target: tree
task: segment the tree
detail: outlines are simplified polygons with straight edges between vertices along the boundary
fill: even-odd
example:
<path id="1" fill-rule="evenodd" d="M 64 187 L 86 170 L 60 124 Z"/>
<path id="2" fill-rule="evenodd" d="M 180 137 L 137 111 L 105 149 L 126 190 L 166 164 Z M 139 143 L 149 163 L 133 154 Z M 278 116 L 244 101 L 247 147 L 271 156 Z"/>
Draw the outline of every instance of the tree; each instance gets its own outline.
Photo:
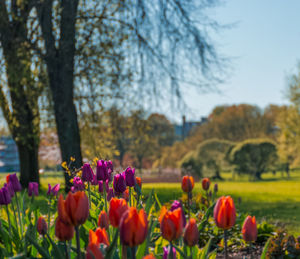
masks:
<path id="1" fill-rule="evenodd" d="M 1 68 L 5 78 L 0 85 L 0 103 L 2 111 L 8 125 L 9 130 L 14 139 L 17 144 L 20 162 L 21 183 L 23 187 L 27 187 L 30 181 L 39 182 L 38 165 L 38 158 L 39 136 L 40 132 L 39 123 L 39 110 L 38 99 L 41 94 L 45 81 L 43 65 L 38 57 L 34 56 L 27 43 L 31 36 L 31 32 L 29 15 L 33 7 L 31 0 L 18 1 L 8 1 L 0 0 L 0 31 L 1 53 L 3 60 Z"/>
<path id="2" fill-rule="evenodd" d="M 277 152 L 276 145 L 273 141 L 266 139 L 249 139 L 238 144 L 233 148 L 230 154 L 230 160 L 233 165 L 235 165 L 235 170 L 240 174 L 248 174 L 254 179 L 261 179 L 261 175 L 269 169 L 270 167 L 275 165 L 277 158 Z"/>

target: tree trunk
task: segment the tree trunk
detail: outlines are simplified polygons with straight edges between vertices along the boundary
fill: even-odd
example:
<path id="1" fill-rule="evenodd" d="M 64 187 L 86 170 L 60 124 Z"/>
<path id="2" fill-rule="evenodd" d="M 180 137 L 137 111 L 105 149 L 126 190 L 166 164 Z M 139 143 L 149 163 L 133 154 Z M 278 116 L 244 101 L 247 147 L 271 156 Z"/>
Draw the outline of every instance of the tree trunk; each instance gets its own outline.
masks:
<path id="1" fill-rule="evenodd" d="M 261 176 L 262 172 L 256 172 L 255 175 L 255 179 L 257 180 L 261 180 Z"/>
<path id="2" fill-rule="evenodd" d="M 39 176 L 38 169 L 39 171 L 38 162 L 38 147 L 34 142 L 32 143 L 27 143 L 26 145 L 20 144 L 17 143 L 20 165 L 20 175 L 21 175 L 20 179 L 21 185 L 25 188 L 27 188 L 29 182 L 35 182 L 39 183 Z"/>

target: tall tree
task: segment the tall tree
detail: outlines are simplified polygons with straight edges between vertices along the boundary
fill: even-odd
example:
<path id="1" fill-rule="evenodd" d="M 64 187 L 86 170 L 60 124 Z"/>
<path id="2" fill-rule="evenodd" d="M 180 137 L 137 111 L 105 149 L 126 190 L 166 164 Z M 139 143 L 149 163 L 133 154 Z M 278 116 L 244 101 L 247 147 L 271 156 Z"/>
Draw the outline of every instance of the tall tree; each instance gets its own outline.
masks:
<path id="1" fill-rule="evenodd" d="M 27 187 L 30 181 L 39 182 L 38 166 L 39 128 L 39 114 L 38 99 L 41 93 L 43 85 L 40 77 L 43 73 L 40 69 L 42 66 L 39 59 L 30 52 L 27 42 L 30 37 L 30 28 L 28 28 L 29 19 L 29 15 L 33 7 L 30 0 L 18 1 L 10 1 L 0 0 L 0 30 L 1 56 L 3 57 L 1 69 L 2 75 L 2 81 L 0 85 L 0 104 L 9 129 L 17 145 L 20 162 L 21 183 L 23 187 Z"/>

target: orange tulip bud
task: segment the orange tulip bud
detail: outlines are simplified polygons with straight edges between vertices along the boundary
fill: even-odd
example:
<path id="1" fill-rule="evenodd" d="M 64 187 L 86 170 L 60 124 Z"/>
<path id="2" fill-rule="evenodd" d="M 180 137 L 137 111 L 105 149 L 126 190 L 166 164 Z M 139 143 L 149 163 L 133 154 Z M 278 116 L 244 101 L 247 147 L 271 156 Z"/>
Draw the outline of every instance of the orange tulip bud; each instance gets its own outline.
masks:
<path id="1" fill-rule="evenodd" d="M 220 228 L 225 229 L 223 230 L 229 229 L 235 224 L 236 216 L 236 212 L 233 200 L 230 196 L 224 197 L 226 196 L 221 196 L 218 200 L 215 206 L 214 211 L 214 218 L 216 225 Z"/>
<path id="2" fill-rule="evenodd" d="M 208 190 L 210 186 L 210 182 L 209 178 L 203 178 L 202 182 L 202 186 L 203 190 L 207 191 Z"/>
<path id="3" fill-rule="evenodd" d="M 147 216 L 143 208 L 139 211 L 139 213 L 135 207 L 130 207 L 124 214 L 121 219 L 120 224 L 120 237 L 122 244 L 127 246 L 132 247 L 139 245 L 143 243 L 145 239 L 147 234 L 148 226 Z"/>
<path id="4" fill-rule="evenodd" d="M 144 255 L 143 259 L 157 259 L 153 256 L 155 255 L 150 254 L 145 256 Z"/>
<path id="5" fill-rule="evenodd" d="M 184 243 L 189 246 L 191 247 L 197 244 L 199 239 L 199 233 L 198 228 L 196 222 L 197 221 L 193 218 L 191 218 L 185 228 L 184 237 Z"/>
<path id="6" fill-rule="evenodd" d="M 247 217 L 244 222 L 242 229 L 243 239 L 247 242 L 256 241 L 257 237 L 257 226 L 255 216 L 251 217 L 252 216 L 247 216 Z"/>
<path id="7" fill-rule="evenodd" d="M 84 191 L 78 191 L 74 193 L 69 192 L 64 202 L 63 197 L 61 194 L 58 201 L 58 215 L 61 220 L 62 221 L 67 224 L 72 224 L 73 226 L 77 226 L 83 224 L 87 219 L 89 215 L 89 203 L 88 198 L 86 195 Z"/>
<path id="8" fill-rule="evenodd" d="M 103 228 L 97 228 L 95 232 L 93 230 L 89 230 L 89 243 L 100 244 L 104 244 L 108 246 L 109 246 L 109 241 L 107 233 L 105 229 Z"/>
<path id="9" fill-rule="evenodd" d="M 69 224 L 65 224 L 59 217 L 56 220 L 55 230 L 55 234 L 60 241 L 64 241 L 71 240 L 73 238 L 74 234 L 74 226 Z"/>
<path id="10" fill-rule="evenodd" d="M 37 223 L 37 230 L 40 235 L 45 235 L 47 232 L 47 224 L 44 218 L 43 217 L 39 217 Z"/>
<path id="11" fill-rule="evenodd" d="M 169 241 L 172 241 L 179 238 L 182 233 L 183 227 L 182 209 L 180 208 L 179 208 L 175 210 L 171 212 L 172 211 L 165 211 L 165 209 L 162 209 L 161 214 L 159 218 L 160 222 L 160 226 L 163 238 L 164 238 Z"/>
<path id="12" fill-rule="evenodd" d="M 136 182 L 141 189 L 142 187 L 142 182 L 141 177 L 136 177 Z"/>
<path id="13" fill-rule="evenodd" d="M 193 190 L 194 186 L 194 178 L 191 176 L 184 176 L 182 179 L 182 190 L 187 193 L 191 192 Z"/>
<path id="14" fill-rule="evenodd" d="M 98 218 L 98 225 L 101 229 L 102 228 L 108 229 L 109 227 L 109 219 L 106 212 L 105 211 L 101 211 Z"/>
<path id="15" fill-rule="evenodd" d="M 109 215 L 109 219 L 112 226 L 117 228 L 119 225 L 122 215 L 128 210 L 128 206 L 127 205 L 126 200 L 122 199 L 112 198 L 110 201 Z"/>

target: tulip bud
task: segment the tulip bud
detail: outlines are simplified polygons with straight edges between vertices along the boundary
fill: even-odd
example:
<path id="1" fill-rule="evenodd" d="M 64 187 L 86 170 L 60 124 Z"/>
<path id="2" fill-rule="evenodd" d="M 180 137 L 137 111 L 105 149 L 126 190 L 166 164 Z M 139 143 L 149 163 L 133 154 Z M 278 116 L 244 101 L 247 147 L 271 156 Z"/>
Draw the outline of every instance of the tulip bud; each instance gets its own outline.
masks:
<path id="1" fill-rule="evenodd" d="M 229 229 L 235 224 L 236 216 L 236 212 L 233 200 L 230 196 L 225 197 L 223 196 L 218 199 L 218 200 L 215 206 L 214 211 L 214 218 L 216 225 L 220 228 L 225 229 L 223 230 Z"/>
<path id="2" fill-rule="evenodd" d="M 113 164 L 111 160 L 107 161 L 105 161 L 105 164 L 108 170 L 108 172 L 110 175 L 113 171 Z"/>
<path id="3" fill-rule="evenodd" d="M 57 238 L 61 241 L 67 241 L 72 239 L 74 235 L 74 226 L 70 225 L 71 224 L 66 224 L 62 221 L 61 221 L 59 217 L 56 219 L 55 230 L 55 234 Z"/>
<path id="4" fill-rule="evenodd" d="M 195 219 L 191 218 L 185 228 L 184 237 L 184 243 L 187 245 L 191 247 L 197 244 L 199 239 L 199 233 L 197 225 Z"/>
<path id="5" fill-rule="evenodd" d="M 81 178 L 76 176 L 73 179 L 73 185 L 72 192 L 82 191 L 85 190 L 85 186 Z"/>
<path id="6" fill-rule="evenodd" d="M 96 185 L 98 185 L 97 175 L 95 174 L 93 175 L 93 179 L 91 183 L 91 184 L 95 186 Z"/>
<path id="7" fill-rule="evenodd" d="M 202 186 L 203 190 L 207 191 L 208 190 L 210 186 L 210 182 L 209 178 L 203 178 L 202 182 Z"/>
<path id="8" fill-rule="evenodd" d="M 160 223 L 160 227 L 162 234 L 163 238 L 171 242 L 172 241 L 179 238 L 182 233 L 183 227 L 182 209 L 180 208 L 177 209 L 172 212 L 171 211 L 167 211 L 165 207 L 163 205 L 159 219 Z"/>
<path id="9" fill-rule="evenodd" d="M 218 185 L 219 184 L 215 183 L 214 188 L 214 192 L 217 193 L 218 191 Z"/>
<path id="10" fill-rule="evenodd" d="M 120 226 L 119 225 L 122 215 L 128 210 L 128 207 L 126 201 L 123 199 L 112 198 L 110 201 L 109 214 L 109 219 L 112 226 L 116 228 Z"/>
<path id="11" fill-rule="evenodd" d="M 14 192 L 18 192 L 21 191 L 22 188 L 20 183 L 16 174 L 11 174 L 6 176 L 7 183 L 11 183 L 11 184 L 13 188 Z"/>
<path id="12" fill-rule="evenodd" d="M 104 259 L 104 257 L 100 249 L 99 245 L 91 243 L 90 243 L 87 248 L 86 259 Z"/>
<path id="13" fill-rule="evenodd" d="M 183 209 L 182 210 L 183 228 L 184 227 L 186 226 L 186 220 L 185 215 L 181 202 L 180 202 L 176 200 L 172 203 L 170 210 L 171 211 L 173 211 L 179 208 Z"/>
<path id="14" fill-rule="evenodd" d="M 95 232 L 93 230 L 89 230 L 89 243 L 94 243 L 99 245 L 100 244 L 106 244 L 104 245 L 109 246 L 109 241 L 108 236 L 106 230 L 101 228 L 97 228 Z"/>
<path id="15" fill-rule="evenodd" d="M 163 247 L 163 259 L 169 259 L 170 250 L 170 246 L 168 247 Z M 173 254 L 172 259 L 176 259 L 176 250 L 173 246 L 172 249 Z"/>
<path id="16" fill-rule="evenodd" d="M 7 187 L 2 187 L 0 190 L 0 205 L 7 205 L 11 203 L 11 196 Z"/>
<path id="17" fill-rule="evenodd" d="M 61 194 L 58 201 L 58 216 L 60 220 L 67 224 L 70 224 L 74 226 L 82 225 L 87 219 L 89 215 L 89 203 L 88 198 L 85 193 L 86 192 L 81 191 L 77 191 L 79 192 L 73 193 L 69 192 L 65 201 L 64 202 L 63 197 Z"/>
<path id="18" fill-rule="evenodd" d="M 124 177 L 125 175 L 126 185 L 130 187 L 134 187 L 135 185 L 135 171 L 134 167 L 133 169 L 129 167 L 128 167 L 123 173 Z"/>
<path id="19" fill-rule="evenodd" d="M 98 160 L 97 163 L 96 169 L 97 179 L 99 180 L 106 181 L 104 180 L 108 179 L 108 170 L 105 162 L 103 161 L 105 160 Z"/>
<path id="20" fill-rule="evenodd" d="M 116 194 L 120 194 L 123 193 L 126 189 L 126 184 L 124 175 L 120 174 L 118 174 L 114 176 L 113 187 Z"/>
<path id="21" fill-rule="evenodd" d="M 94 174 L 92 169 L 89 163 L 85 163 L 82 168 L 82 180 L 86 182 L 92 182 L 94 177 Z"/>
<path id="22" fill-rule="evenodd" d="M 143 243 L 147 235 L 148 225 L 147 216 L 143 208 L 139 211 L 139 213 L 135 207 L 131 207 L 124 213 L 121 219 L 120 224 L 120 239 L 122 244 L 130 247 L 134 247 L 139 245 Z"/>
<path id="23" fill-rule="evenodd" d="M 47 232 L 47 224 L 44 218 L 43 217 L 39 217 L 37 223 L 37 230 L 40 235 L 45 235 Z"/>
<path id="24" fill-rule="evenodd" d="M 247 217 L 244 222 L 242 229 L 243 239 L 247 242 L 249 242 L 256 241 L 257 237 L 257 226 L 255 216 L 251 217 L 252 216 L 247 216 Z"/>
<path id="25" fill-rule="evenodd" d="M 98 189 L 99 193 L 103 193 L 103 182 L 101 179 L 98 183 Z"/>
<path id="26" fill-rule="evenodd" d="M 113 188 L 109 188 L 108 192 L 107 193 L 107 201 L 109 201 L 114 197 L 114 193 Z"/>
<path id="27" fill-rule="evenodd" d="M 141 188 L 140 189 L 142 188 L 142 182 L 141 177 L 136 177 L 136 181 L 137 185 Z"/>
<path id="28" fill-rule="evenodd" d="M 102 228 L 108 229 L 109 227 L 109 219 L 106 212 L 105 211 L 101 211 L 98 218 L 98 225 L 101 229 Z"/>
<path id="29" fill-rule="evenodd" d="M 57 196 L 55 195 L 57 195 L 60 188 L 60 184 L 57 184 L 53 186 L 55 187 L 51 188 L 51 186 L 48 182 L 48 188 L 47 195 Z"/>
<path id="30" fill-rule="evenodd" d="M 151 254 L 144 256 L 143 259 L 156 259 L 154 255 L 152 254 Z"/>
<path id="31" fill-rule="evenodd" d="M 38 196 L 39 192 L 38 191 L 38 183 L 34 182 L 30 182 L 28 186 L 28 195 L 30 198 L 33 194 L 33 196 Z"/>
<path id="32" fill-rule="evenodd" d="M 11 197 L 11 198 L 15 196 L 14 195 L 15 193 L 12 185 L 10 181 L 9 183 L 5 183 L 4 186 L 5 187 L 7 188 Z"/>
<path id="33" fill-rule="evenodd" d="M 187 193 L 188 193 L 192 191 L 194 187 L 194 178 L 191 176 L 184 176 L 182 180 L 182 190 Z"/>

